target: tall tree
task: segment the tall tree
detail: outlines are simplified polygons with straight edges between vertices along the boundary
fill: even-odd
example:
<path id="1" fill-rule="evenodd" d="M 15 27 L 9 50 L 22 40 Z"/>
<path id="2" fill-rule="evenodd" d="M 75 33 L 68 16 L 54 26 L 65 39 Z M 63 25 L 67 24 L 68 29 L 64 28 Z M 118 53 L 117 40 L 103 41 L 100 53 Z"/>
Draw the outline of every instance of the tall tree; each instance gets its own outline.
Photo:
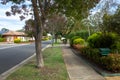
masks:
<path id="1" fill-rule="evenodd" d="M 120 34 L 120 29 L 119 31 L 120 27 L 120 7 L 117 13 L 116 11 L 116 14 L 113 15 L 105 14 L 103 18 L 103 26 L 104 30 L 110 32 L 114 32 Z"/>
<path id="2" fill-rule="evenodd" d="M 32 2 L 32 6 L 34 18 L 34 23 L 35 37 L 35 41 L 36 55 L 37 67 L 39 68 L 44 66 L 43 57 L 42 59 L 41 48 L 42 50 L 41 44 L 43 29 L 45 22 L 46 19 L 48 15 L 49 10 L 52 4 L 51 5 L 51 0 L 27 0 Z M 26 1 L 24 0 L 2 0 L 1 2 L 2 4 L 6 4 L 8 2 L 12 1 L 13 3 L 17 3 L 15 4 L 17 5 L 15 5 L 11 6 L 11 12 L 6 12 L 7 17 L 8 16 L 12 15 L 21 14 L 22 12 L 23 9 L 24 11 L 24 15 L 19 16 L 21 17 L 20 18 L 22 21 L 25 17 L 23 16 L 26 15 L 28 15 L 29 11 L 27 9 L 27 5 L 23 4 L 22 7 L 22 11 L 21 8 L 20 9 L 18 5 L 16 4 L 25 3 L 24 2 Z"/>
<path id="3" fill-rule="evenodd" d="M 34 27 L 35 29 L 34 20 L 32 19 L 27 20 L 25 23 L 25 27 L 24 25 L 25 32 L 27 35 L 27 36 L 31 37 L 35 37 L 35 31 Z"/>
<path id="4" fill-rule="evenodd" d="M 55 41 L 56 41 L 59 35 L 65 37 L 65 35 L 69 34 L 72 30 L 72 29 L 74 26 L 75 21 L 74 18 L 70 17 L 66 17 L 60 14 L 58 15 L 54 15 L 50 18 L 48 20 L 48 24 L 47 22 L 48 29 L 50 32 L 51 33 L 55 36 Z"/>

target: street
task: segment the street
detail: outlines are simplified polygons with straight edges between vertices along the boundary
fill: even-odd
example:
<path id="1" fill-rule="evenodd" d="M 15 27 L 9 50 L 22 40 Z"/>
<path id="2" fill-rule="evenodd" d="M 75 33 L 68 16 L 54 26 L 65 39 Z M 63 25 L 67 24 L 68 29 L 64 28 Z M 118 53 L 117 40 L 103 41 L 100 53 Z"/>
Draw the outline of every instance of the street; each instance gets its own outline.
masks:
<path id="1" fill-rule="evenodd" d="M 1 44 L 0 49 L 0 74 L 1 74 L 6 71 L 18 64 L 24 60 L 31 56 L 35 53 L 35 46 L 33 42 L 32 44 L 18 45 L 6 45 L 2 46 Z M 42 42 L 42 48 L 43 48 L 49 44 L 51 42 L 48 41 L 46 42 Z"/>

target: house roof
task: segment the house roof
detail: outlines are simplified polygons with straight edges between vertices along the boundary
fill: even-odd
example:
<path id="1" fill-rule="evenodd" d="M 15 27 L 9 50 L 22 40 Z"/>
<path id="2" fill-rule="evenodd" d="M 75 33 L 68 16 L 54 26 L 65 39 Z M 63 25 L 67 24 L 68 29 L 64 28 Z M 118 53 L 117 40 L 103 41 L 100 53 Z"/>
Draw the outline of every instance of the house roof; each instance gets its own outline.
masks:
<path id="1" fill-rule="evenodd" d="M 24 36 L 27 35 L 23 32 L 21 32 L 11 31 L 9 30 L 8 32 L 4 33 L 3 32 L 3 36 Z"/>

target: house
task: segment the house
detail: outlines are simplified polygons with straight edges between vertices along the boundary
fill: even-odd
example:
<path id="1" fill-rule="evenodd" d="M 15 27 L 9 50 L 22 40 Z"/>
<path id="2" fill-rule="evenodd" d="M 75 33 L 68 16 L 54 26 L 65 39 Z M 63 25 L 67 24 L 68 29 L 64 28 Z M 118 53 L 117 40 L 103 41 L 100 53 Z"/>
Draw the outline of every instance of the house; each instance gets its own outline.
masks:
<path id="1" fill-rule="evenodd" d="M 22 40 L 20 41 L 27 41 L 27 38 L 25 33 L 24 32 L 20 32 L 14 31 L 9 30 L 9 31 L 3 33 L 2 36 L 2 37 L 6 39 L 7 42 L 14 42 L 14 40 L 19 38 L 20 39 Z"/>

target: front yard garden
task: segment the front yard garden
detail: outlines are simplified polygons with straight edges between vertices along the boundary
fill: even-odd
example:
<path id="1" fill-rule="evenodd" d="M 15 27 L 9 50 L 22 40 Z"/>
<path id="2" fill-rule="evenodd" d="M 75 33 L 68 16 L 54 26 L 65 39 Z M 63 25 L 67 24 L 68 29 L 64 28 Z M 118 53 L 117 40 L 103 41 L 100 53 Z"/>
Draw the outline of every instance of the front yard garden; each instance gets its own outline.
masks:
<path id="1" fill-rule="evenodd" d="M 83 39 L 83 36 L 76 35 L 75 32 L 73 36 L 73 33 L 71 37 L 71 35 L 69 36 L 70 40 L 70 44 L 73 48 L 77 49 L 80 53 L 80 55 L 82 55 L 87 59 L 91 61 L 103 69 L 109 71 L 113 73 L 120 73 L 120 45 L 119 38 L 120 36 L 116 35 L 118 34 L 107 32 L 106 33 L 100 32 L 96 32 L 98 33 L 94 33 L 90 36 L 88 37 L 87 35 L 88 38 Z M 102 55 L 100 51 L 101 47 L 103 49 L 110 49 L 110 51 L 108 55 Z"/>

